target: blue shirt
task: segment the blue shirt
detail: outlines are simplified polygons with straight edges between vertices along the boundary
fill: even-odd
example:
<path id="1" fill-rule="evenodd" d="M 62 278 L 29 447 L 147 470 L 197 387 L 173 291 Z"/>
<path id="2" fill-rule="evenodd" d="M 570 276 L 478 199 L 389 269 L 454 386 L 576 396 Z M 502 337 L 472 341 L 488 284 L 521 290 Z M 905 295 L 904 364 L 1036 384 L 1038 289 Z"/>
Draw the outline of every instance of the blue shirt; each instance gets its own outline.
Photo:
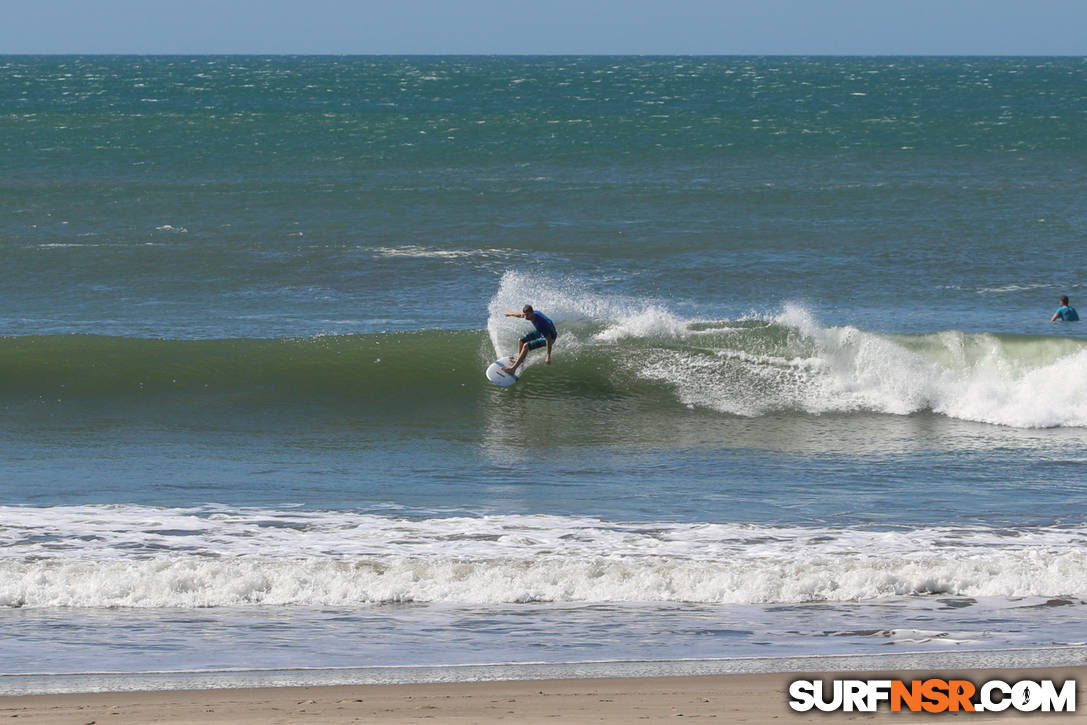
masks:
<path id="1" fill-rule="evenodd" d="M 1062 306 L 1057 309 L 1055 314 L 1063 321 L 1079 321 L 1079 316 L 1075 309 L 1069 306 Z"/>
<path id="2" fill-rule="evenodd" d="M 557 331 L 552 321 L 547 317 L 538 311 L 535 310 L 532 322 L 536 330 L 546 338 L 550 340 L 554 341 L 557 336 Z"/>

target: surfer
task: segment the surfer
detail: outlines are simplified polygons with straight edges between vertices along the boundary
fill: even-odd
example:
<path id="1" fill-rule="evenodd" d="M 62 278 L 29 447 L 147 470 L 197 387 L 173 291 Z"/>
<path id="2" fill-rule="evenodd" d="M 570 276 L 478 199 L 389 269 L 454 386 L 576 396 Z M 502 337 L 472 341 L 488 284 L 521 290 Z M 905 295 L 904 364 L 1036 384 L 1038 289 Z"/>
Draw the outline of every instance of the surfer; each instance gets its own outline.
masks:
<path id="1" fill-rule="evenodd" d="M 533 324 L 535 329 L 521 337 L 518 356 L 511 367 L 502 367 L 505 372 L 516 375 L 516 370 L 524 361 L 529 351 L 546 345 L 546 353 L 545 362 L 550 365 L 552 346 L 558 334 L 552 320 L 536 310 L 530 305 L 526 304 L 521 313 L 506 311 L 504 316 L 524 318 Z"/>
<path id="2" fill-rule="evenodd" d="M 1066 322 L 1075 321 L 1079 321 L 1079 317 L 1077 311 L 1073 308 L 1069 306 L 1069 299 L 1067 295 L 1062 295 L 1059 300 L 1060 306 L 1052 316 L 1051 322 L 1055 322 L 1059 319 Z"/>

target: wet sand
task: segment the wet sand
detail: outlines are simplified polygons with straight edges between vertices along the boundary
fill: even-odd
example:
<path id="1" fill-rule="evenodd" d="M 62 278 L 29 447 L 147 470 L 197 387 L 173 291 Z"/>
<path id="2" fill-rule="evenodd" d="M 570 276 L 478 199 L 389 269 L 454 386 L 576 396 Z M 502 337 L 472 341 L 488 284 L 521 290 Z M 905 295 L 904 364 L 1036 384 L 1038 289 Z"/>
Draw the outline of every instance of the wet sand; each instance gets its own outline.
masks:
<path id="1" fill-rule="evenodd" d="M 799 676 L 809 680 L 819 675 L 778 673 L 672 677 L 499 681 L 458 683 L 266 688 L 14 696 L 0 698 L 0 721 L 26 725 L 124 725 L 150 723 L 229 725 L 239 723 L 337 725 L 351 723 L 620 723 L 708 721 L 757 723 L 790 722 L 798 723 L 858 720 L 909 722 L 958 718 L 970 723 L 1010 723 L 1049 720 L 1087 723 L 1087 706 L 1081 706 L 1078 713 L 959 713 L 931 714 L 893 713 L 884 709 L 877 713 L 796 713 L 789 708 L 788 685 Z M 1082 701 L 1082 685 L 1087 679 L 1087 667 L 1002 670 L 968 670 L 936 672 L 841 673 L 845 678 L 922 679 L 933 677 L 968 679 L 976 683 L 995 678 L 1011 682 L 1021 679 L 1077 679 L 1077 705 Z"/>

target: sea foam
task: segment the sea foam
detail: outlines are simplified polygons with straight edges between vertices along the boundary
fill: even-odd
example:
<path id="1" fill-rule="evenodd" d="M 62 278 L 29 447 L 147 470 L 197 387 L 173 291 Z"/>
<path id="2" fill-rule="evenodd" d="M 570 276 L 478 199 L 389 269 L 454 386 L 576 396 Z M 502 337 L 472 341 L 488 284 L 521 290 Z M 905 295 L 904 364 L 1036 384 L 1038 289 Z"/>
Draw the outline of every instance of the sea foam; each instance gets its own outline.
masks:
<path id="1" fill-rule="evenodd" d="M 936 594 L 971 597 L 1087 597 L 1087 527 L 1006 529 L 933 527 L 887 530 L 712 523 L 614 522 L 578 517 L 517 515 L 404 518 L 348 512 L 316 512 L 210 508 L 168 509 L 131 506 L 79 506 L 49 508 L 1 507 L 0 607 L 126 607 L 349 606 L 399 602 L 471 604 L 525 603 L 687 602 L 735 604 L 865 601 Z"/>

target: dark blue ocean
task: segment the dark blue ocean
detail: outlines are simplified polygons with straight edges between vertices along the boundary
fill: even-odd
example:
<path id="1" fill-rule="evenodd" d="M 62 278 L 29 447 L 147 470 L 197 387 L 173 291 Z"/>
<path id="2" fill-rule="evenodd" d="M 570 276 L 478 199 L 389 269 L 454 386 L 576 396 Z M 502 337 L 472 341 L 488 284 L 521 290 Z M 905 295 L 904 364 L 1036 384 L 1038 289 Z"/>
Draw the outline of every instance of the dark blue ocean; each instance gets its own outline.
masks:
<path id="1" fill-rule="evenodd" d="M 1087 327 L 1049 321 L 1063 293 L 1087 310 L 1087 61 L 1068 58 L 439 57 L 0 57 L 0 642 L 0 689 L 26 688 L 14 674 L 187 672 L 541 663 L 636 662 L 920 653 L 936 665 L 952 653 L 1040 652 L 1087 645 Z M 534 352 L 515 387 L 499 389 L 482 376 L 488 362 L 513 352 L 529 324 L 502 314 L 530 303 L 552 318 L 560 331 L 550 366 Z"/>

